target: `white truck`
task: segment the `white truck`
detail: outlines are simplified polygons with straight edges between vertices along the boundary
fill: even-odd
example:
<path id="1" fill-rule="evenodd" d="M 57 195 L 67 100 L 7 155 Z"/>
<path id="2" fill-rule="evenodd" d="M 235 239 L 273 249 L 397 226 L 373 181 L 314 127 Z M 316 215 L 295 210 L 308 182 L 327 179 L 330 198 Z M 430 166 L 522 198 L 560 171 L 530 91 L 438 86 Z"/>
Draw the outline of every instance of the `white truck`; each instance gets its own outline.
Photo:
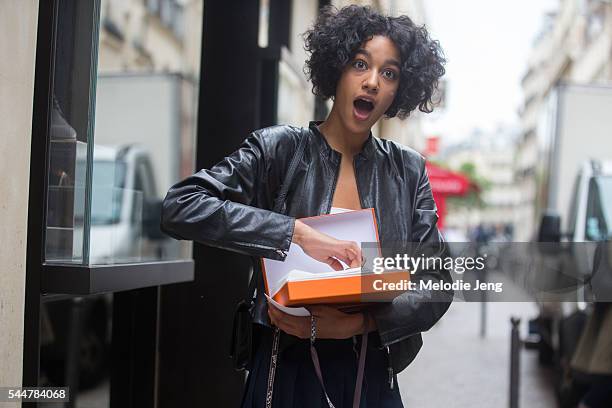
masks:
<path id="1" fill-rule="evenodd" d="M 538 181 L 537 210 L 541 213 L 557 213 L 561 218 L 563 232 L 574 232 L 574 236 L 568 238 L 575 241 L 583 241 L 584 237 L 581 228 L 575 229 L 570 214 L 578 191 L 577 178 L 579 173 L 584 171 L 590 161 L 601 162 L 612 158 L 612 86 L 559 84 L 548 95 L 544 110 L 538 123 L 537 134 L 539 153 L 539 167 L 536 171 Z"/>
<path id="2" fill-rule="evenodd" d="M 563 275 L 576 278 L 575 290 L 569 290 L 556 302 L 540 302 L 540 316 L 530 323 L 530 333 L 540 340 L 537 344 L 541 362 L 554 365 L 560 371 L 558 387 L 561 402 L 568 399 L 563 380 L 570 373 L 569 363 L 580 337 L 584 323 L 590 312 L 592 299 L 611 301 L 609 290 L 605 288 L 606 282 L 612 282 L 612 272 L 608 268 L 600 269 L 594 274 L 594 265 L 598 264 L 595 251 L 598 244 L 612 240 L 612 87 L 601 85 L 582 85 L 560 84 L 550 92 L 537 131 L 540 155 L 537 184 L 538 188 L 536 210 L 540 218 L 536 241 L 558 243 L 558 247 L 552 251 L 543 251 L 542 256 L 551 259 L 570 259 L 571 270 L 562 271 Z"/>
<path id="3" fill-rule="evenodd" d="M 91 211 L 89 261 L 93 264 L 125 263 L 151 261 L 176 258 L 179 254 L 179 245 L 163 235 L 159 229 L 161 206 L 161 199 L 156 186 L 154 172 L 149 151 L 139 145 L 128 144 L 121 146 L 95 146 L 94 150 Z"/>
<path id="4" fill-rule="evenodd" d="M 197 83 L 179 74 L 167 73 L 147 73 L 131 74 L 100 74 L 97 80 L 94 142 L 96 146 L 112 146 L 137 145 L 148 152 L 155 181 L 155 190 L 161 194 L 176 182 L 193 173 L 195 161 L 195 129 L 197 110 Z"/>
<path id="5" fill-rule="evenodd" d="M 549 92 L 537 129 L 537 137 L 539 144 L 539 166 L 536 170 L 537 184 L 536 212 L 540 218 L 537 241 L 580 243 L 607 240 L 608 215 L 595 216 L 594 201 L 607 198 L 608 178 L 611 174 L 610 160 L 612 160 L 612 86 L 559 84 Z M 577 270 L 571 272 L 580 279 L 591 274 L 592 264 L 584 250 L 575 254 Z M 578 291 L 572 301 L 583 307 L 584 293 Z M 599 205 L 605 214 L 610 205 L 604 200 Z M 582 245 L 584 249 L 590 246 Z"/>
<path id="6" fill-rule="evenodd" d="M 94 140 L 93 192 L 92 203 L 92 224 L 90 240 L 90 263 L 121 263 L 163 259 L 177 259 L 190 257 L 190 247 L 188 243 L 167 239 L 163 240 L 147 239 L 159 231 L 146 231 L 156 228 L 159 221 L 154 218 L 161 212 L 160 202 L 169 187 L 181 179 L 193 173 L 195 158 L 195 126 L 197 83 L 179 74 L 171 73 L 119 73 L 115 74 L 100 74 L 97 80 Z M 115 180 L 110 179 L 114 173 Z"/>

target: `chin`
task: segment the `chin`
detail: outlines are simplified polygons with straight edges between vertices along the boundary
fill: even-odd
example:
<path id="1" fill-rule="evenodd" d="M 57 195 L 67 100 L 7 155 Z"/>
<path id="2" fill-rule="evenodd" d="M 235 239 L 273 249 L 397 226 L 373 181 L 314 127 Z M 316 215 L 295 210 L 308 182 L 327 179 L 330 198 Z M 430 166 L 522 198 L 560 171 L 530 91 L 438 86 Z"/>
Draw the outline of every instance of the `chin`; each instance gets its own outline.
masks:
<path id="1" fill-rule="evenodd" d="M 347 129 L 348 130 L 353 133 L 358 133 L 366 131 L 370 131 L 371 128 L 375 125 L 379 118 L 379 117 L 374 118 L 370 118 L 367 120 L 361 121 L 354 118 L 351 112 L 344 122 Z"/>

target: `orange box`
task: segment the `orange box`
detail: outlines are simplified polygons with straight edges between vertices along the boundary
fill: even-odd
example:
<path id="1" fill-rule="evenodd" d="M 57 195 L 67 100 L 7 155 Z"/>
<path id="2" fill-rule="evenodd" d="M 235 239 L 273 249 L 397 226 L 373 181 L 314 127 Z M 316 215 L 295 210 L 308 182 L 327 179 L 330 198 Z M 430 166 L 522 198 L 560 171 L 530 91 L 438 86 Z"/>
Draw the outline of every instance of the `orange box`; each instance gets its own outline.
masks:
<path id="1" fill-rule="evenodd" d="M 360 267 L 334 272 L 329 265 L 315 260 L 304 253 L 299 246 L 292 244 L 285 261 L 276 261 L 262 258 L 262 267 L 267 294 L 283 306 L 296 306 L 318 304 L 356 304 L 377 301 L 390 301 L 408 288 L 396 289 L 410 280 L 410 271 L 387 271 L 381 274 L 362 272 Z M 374 209 L 365 209 L 299 219 L 303 222 L 317 230 L 338 239 L 354 241 L 360 244 L 364 242 L 377 242 L 377 256 L 381 256 L 381 251 Z"/>
<path id="2" fill-rule="evenodd" d="M 354 276 L 327 278 L 312 280 L 305 280 L 287 281 L 273 297 L 274 300 L 286 306 L 298 306 L 312 304 L 354 304 L 363 302 L 386 301 L 391 301 L 400 294 L 406 291 L 405 289 L 397 290 L 375 290 L 374 281 L 378 280 L 382 283 L 392 283 L 399 284 L 410 279 L 410 271 L 394 271 L 381 274 L 375 274 L 371 273 Z"/>

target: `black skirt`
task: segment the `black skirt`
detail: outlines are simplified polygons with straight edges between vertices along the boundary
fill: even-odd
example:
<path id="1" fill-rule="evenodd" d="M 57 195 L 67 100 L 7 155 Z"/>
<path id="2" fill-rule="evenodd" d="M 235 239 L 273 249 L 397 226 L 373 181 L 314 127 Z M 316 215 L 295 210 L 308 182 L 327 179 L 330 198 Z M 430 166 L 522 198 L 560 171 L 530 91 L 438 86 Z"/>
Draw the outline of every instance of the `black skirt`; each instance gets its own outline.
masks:
<path id="1" fill-rule="evenodd" d="M 299 340 L 283 334 L 281 338 L 281 349 L 279 353 L 273 393 L 272 408 L 328 408 L 322 387 L 315 373 L 310 354 L 309 340 Z M 358 353 L 360 349 L 360 336 L 356 336 L 355 340 L 352 338 L 343 340 L 321 339 L 315 343 L 321 366 L 322 374 L 326 389 L 331 400 L 336 408 L 352 408 L 354 390 L 357 373 Z M 360 408 L 399 408 L 403 407 L 395 376 L 392 389 L 388 380 L 388 358 L 385 349 L 381 350 L 377 333 L 370 333 L 366 358 Z M 259 330 L 257 343 L 251 364 L 242 404 L 242 408 L 265 408 L 265 398 L 270 361 L 273 332 L 268 327 Z"/>

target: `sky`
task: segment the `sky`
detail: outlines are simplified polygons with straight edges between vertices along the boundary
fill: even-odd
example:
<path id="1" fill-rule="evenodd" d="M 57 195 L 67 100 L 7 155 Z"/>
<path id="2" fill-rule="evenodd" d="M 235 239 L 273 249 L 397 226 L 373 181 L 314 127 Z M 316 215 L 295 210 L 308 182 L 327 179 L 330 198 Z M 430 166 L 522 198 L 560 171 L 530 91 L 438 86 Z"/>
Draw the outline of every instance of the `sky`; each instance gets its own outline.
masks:
<path id="1" fill-rule="evenodd" d="M 526 71 L 528 55 L 535 37 L 541 28 L 544 14 L 557 8 L 558 0 L 515 0 L 511 1 L 493 0 L 425 0 L 428 28 L 433 39 L 439 40 L 447 59 L 446 70 L 447 90 L 446 109 L 438 113 L 427 115 L 424 126 L 427 135 L 440 135 L 443 144 L 451 144 L 467 137 L 475 129 L 490 131 L 501 125 L 518 125 L 518 113 L 522 100 L 520 81 Z"/>

